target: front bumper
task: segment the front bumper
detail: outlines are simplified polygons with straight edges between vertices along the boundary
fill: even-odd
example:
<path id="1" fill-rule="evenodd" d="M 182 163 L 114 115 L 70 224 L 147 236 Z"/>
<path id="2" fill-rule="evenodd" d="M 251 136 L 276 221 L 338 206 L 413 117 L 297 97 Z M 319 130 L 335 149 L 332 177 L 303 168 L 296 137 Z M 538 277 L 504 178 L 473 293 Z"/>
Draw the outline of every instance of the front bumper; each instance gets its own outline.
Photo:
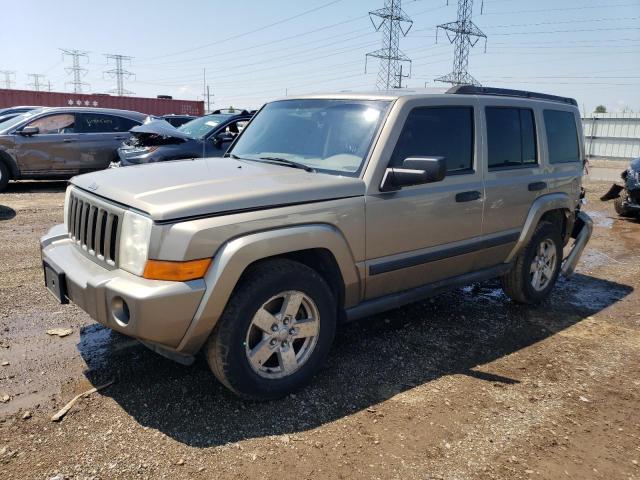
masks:
<path id="1" fill-rule="evenodd" d="M 566 277 L 570 277 L 574 272 L 581 255 L 592 234 L 593 228 L 593 222 L 589 216 L 580 210 L 577 215 L 572 234 L 571 236 L 575 239 L 570 251 L 563 263 L 561 269 L 561 273 Z"/>
<path id="2" fill-rule="evenodd" d="M 161 350 L 174 351 L 184 336 L 194 316 L 206 289 L 205 283 L 203 279 L 186 282 L 176 282 L 148 280 L 118 269 L 109 270 L 96 263 L 82 253 L 69 237 L 63 225 L 59 225 L 52 228 L 40 241 L 43 261 L 64 273 L 66 280 L 66 296 L 91 316 L 96 321 L 112 329 L 156 346 Z"/>

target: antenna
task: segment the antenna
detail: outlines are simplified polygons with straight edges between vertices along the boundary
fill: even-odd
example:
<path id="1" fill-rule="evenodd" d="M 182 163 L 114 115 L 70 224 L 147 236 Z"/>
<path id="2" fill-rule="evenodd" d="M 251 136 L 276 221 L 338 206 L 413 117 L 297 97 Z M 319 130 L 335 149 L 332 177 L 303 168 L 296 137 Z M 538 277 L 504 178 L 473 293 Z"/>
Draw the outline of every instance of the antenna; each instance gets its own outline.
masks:
<path id="1" fill-rule="evenodd" d="M 450 83 L 454 85 L 468 84 L 480 86 L 479 82 L 472 76 L 468 72 L 468 58 L 470 48 L 476 45 L 480 38 L 485 38 L 485 52 L 486 46 L 487 36 L 471 21 L 473 5 L 473 0 L 458 0 L 457 21 L 438 25 L 436 29 L 436 42 L 439 29 L 445 30 L 447 36 L 450 42 L 455 44 L 455 51 L 453 69 L 451 73 L 435 79 L 435 81 Z"/>
<path id="2" fill-rule="evenodd" d="M 135 93 L 124 88 L 124 79 L 134 77 L 133 73 L 123 69 L 123 62 L 130 62 L 133 57 L 116 54 L 105 54 L 108 63 L 109 59 L 115 60 L 116 65 L 115 68 L 104 72 L 109 78 L 116 78 L 117 83 L 117 87 L 109 91 L 109 93 L 115 93 L 119 96 L 123 96 Z"/>
<path id="3" fill-rule="evenodd" d="M 368 12 L 375 31 L 382 31 L 383 37 L 383 45 L 381 49 L 365 54 L 365 74 L 367 67 L 367 59 L 371 57 L 381 59 L 375 88 L 382 90 L 388 90 L 392 88 L 400 88 L 402 76 L 401 67 L 403 63 L 409 63 L 409 73 L 403 77 L 407 78 L 411 76 L 411 61 L 399 48 L 400 35 L 406 36 L 413 25 L 412 21 L 401 8 L 401 0 L 385 0 L 384 8 Z"/>
<path id="4" fill-rule="evenodd" d="M 27 74 L 28 77 L 32 78 L 32 82 L 27 85 L 33 87 L 33 90 L 38 91 L 38 92 L 43 90 L 45 82 L 44 83 L 45 76 L 46 75 L 42 74 L 30 73 L 32 74 Z M 50 90 L 50 82 L 48 82 L 49 88 L 49 92 Z"/>
<path id="5" fill-rule="evenodd" d="M 4 70 L 0 70 L 0 75 L 4 75 L 4 88 L 9 89 L 13 88 L 12 87 L 13 82 L 12 77 L 15 77 L 15 71 Z"/>
<path id="6" fill-rule="evenodd" d="M 82 93 L 83 87 L 87 87 L 91 86 L 87 82 L 82 82 L 81 77 L 87 74 L 88 70 L 80 66 L 80 59 L 83 58 L 88 62 L 88 52 L 72 49 L 60 49 L 62 52 L 62 57 L 68 56 L 72 58 L 72 66 L 64 69 L 67 74 L 73 74 L 73 81 L 68 82 L 65 84 L 72 84 L 74 93 Z"/>

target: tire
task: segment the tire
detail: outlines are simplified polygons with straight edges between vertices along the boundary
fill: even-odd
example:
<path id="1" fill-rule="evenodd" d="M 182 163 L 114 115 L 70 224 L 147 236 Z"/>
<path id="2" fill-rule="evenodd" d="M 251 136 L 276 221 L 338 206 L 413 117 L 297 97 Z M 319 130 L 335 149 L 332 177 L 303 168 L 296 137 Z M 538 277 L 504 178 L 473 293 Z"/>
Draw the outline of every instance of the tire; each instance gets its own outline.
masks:
<path id="1" fill-rule="evenodd" d="M 4 162 L 0 160 L 0 192 L 4 191 L 6 188 L 9 182 L 10 178 L 10 172 L 8 168 Z"/>
<path id="2" fill-rule="evenodd" d="M 303 264 L 286 259 L 265 261 L 251 268 L 234 292 L 205 347 L 205 354 L 212 372 L 227 388 L 242 397 L 253 400 L 270 400 L 280 398 L 308 384 L 326 360 L 335 334 L 337 312 L 335 300 L 328 285 L 316 271 Z M 303 319 L 317 317 L 314 322 Z M 292 307 L 286 312 L 288 304 Z"/>
<path id="3" fill-rule="evenodd" d="M 614 201 L 614 207 L 618 215 L 625 217 L 629 217 L 633 216 L 633 214 L 624 204 L 624 199 L 621 197 L 617 197 Z"/>
<path id="4" fill-rule="evenodd" d="M 561 266 L 563 249 L 561 232 L 557 225 L 543 220 L 538 225 L 529 243 L 518 256 L 512 269 L 506 274 L 501 277 L 502 288 L 509 297 L 516 302 L 526 304 L 533 304 L 541 302 L 548 297 L 556 282 Z M 536 273 L 532 270 L 540 270 L 539 276 L 536 281 Z M 554 255 L 553 266 L 548 257 Z M 544 251 L 547 257 L 540 254 Z M 547 265 L 546 269 L 541 265 Z"/>

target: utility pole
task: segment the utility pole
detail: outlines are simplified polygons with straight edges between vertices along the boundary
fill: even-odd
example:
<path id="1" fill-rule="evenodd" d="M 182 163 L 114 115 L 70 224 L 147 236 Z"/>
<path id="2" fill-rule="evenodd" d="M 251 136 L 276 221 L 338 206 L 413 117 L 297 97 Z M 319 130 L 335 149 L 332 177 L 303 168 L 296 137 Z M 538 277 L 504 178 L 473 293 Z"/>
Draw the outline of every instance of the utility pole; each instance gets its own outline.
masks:
<path id="1" fill-rule="evenodd" d="M 88 63 L 88 52 L 74 49 L 61 49 L 63 59 L 67 56 L 71 57 L 72 61 L 72 66 L 64 69 L 67 74 L 73 74 L 73 81 L 68 82 L 65 84 L 72 84 L 74 93 L 82 93 L 83 87 L 89 87 L 89 84 L 82 81 L 81 78 L 87 74 L 88 70 L 80 66 L 80 61 L 83 57 Z"/>
<path id="2" fill-rule="evenodd" d="M 481 38 L 485 38 L 485 52 L 487 37 L 471 20 L 473 7 L 473 0 L 458 0 L 457 20 L 456 21 L 438 25 L 436 29 L 436 42 L 439 29 L 445 30 L 447 36 L 450 42 L 455 45 L 455 50 L 453 66 L 453 72 L 435 79 L 436 81 L 458 85 L 462 84 L 481 85 L 474 77 L 468 73 L 468 58 L 470 48 L 476 45 Z"/>
<path id="3" fill-rule="evenodd" d="M 119 96 L 123 96 L 135 93 L 124 88 L 124 79 L 134 76 L 134 73 L 128 71 L 123 68 L 123 62 L 130 62 L 133 57 L 116 54 L 105 54 L 107 61 L 111 60 L 115 60 L 115 68 L 104 72 L 109 78 L 116 78 L 117 85 L 115 89 L 110 90 L 109 93 L 115 93 Z"/>
<path id="4" fill-rule="evenodd" d="M 0 74 L 4 76 L 4 88 L 9 89 L 13 88 L 12 87 L 13 82 L 12 77 L 15 77 L 15 71 L 4 70 L 0 70 Z"/>
<path id="5" fill-rule="evenodd" d="M 209 85 L 207 85 L 206 90 L 207 113 L 211 112 L 211 96 L 210 89 Z"/>
<path id="6" fill-rule="evenodd" d="M 401 65 L 407 62 L 411 69 L 411 61 L 399 48 L 400 35 L 406 36 L 413 25 L 412 21 L 401 8 L 401 0 L 385 0 L 383 8 L 369 12 L 370 19 L 376 31 L 381 31 L 383 35 L 383 45 L 381 49 L 365 54 L 365 74 L 367 67 L 367 61 L 368 57 L 378 58 L 380 62 L 376 84 L 376 89 L 385 90 L 398 87 L 394 83 L 397 78 L 401 83 Z M 410 72 L 405 78 L 410 77 Z"/>
<path id="7" fill-rule="evenodd" d="M 43 90 L 44 84 L 45 75 L 43 74 L 37 74 L 33 73 L 31 74 L 27 74 L 28 77 L 32 78 L 32 82 L 27 85 L 33 87 L 33 90 L 38 91 L 38 92 Z M 49 83 L 49 91 L 50 89 L 50 81 Z"/>

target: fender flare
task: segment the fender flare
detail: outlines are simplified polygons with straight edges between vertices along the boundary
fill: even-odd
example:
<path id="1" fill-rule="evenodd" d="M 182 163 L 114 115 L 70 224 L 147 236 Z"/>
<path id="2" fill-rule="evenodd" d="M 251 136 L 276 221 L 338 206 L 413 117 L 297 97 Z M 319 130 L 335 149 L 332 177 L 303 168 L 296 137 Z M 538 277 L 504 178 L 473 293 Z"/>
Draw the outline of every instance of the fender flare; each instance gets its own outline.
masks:
<path id="1" fill-rule="evenodd" d="M 4 163 L 8 168 L 12 179 L 18 178 L 20 174 L 18 166 L 16 160 L 9 154 L 5 151 L 0 151 L 0 162 Z"/>
<path id="2" fill-rule="evenodd" d="M 570 197 L 565 193 L 551 193 L 539 197 L 535 200 L 530 208 L 518 240 L 506 259 L 505 263 L 511 262 L 531 239 L 540 220 L 545 213 L 554 210 L 566 210 L 570 212 L 574 210 L 575 206 Z"/>
<path id="3" fill-rule="evenodd" d="M 239 280 L 249 265 L 262 259 L 308 249 L 326 249 L 333 255 L 342 275 L 345 290 L 345 306 L 349 306 L 358 302 L 360 298 L 360 278 L 354 257 L 345 238 L 337 228 L 327 224 L 309 224 L 264 231 L 246 235 L 230 240 L 219 248 L 205 277 L 207 288 L 191 323 L 177 349 L 180 353 L 195 354 L 205 342 L 214 328 Z"/>

